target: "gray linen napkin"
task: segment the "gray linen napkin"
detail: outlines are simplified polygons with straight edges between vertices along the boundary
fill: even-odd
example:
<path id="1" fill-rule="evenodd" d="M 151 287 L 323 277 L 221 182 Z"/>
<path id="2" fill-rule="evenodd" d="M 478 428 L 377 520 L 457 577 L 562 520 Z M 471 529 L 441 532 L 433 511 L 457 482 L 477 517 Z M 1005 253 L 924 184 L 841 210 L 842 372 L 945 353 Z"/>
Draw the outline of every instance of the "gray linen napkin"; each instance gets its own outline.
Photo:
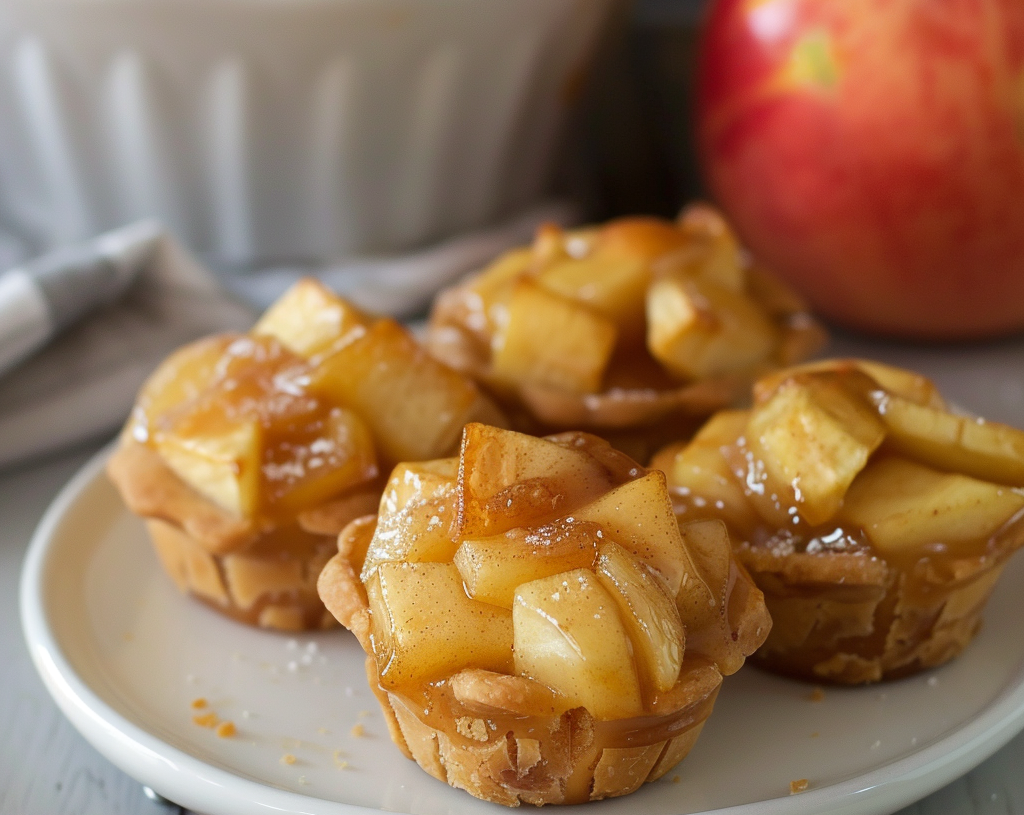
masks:
<path id="1" fill-rule="evenodd" d="M 226 330 L 246 330 L 261 311 L 301 275 L 313 275 L 367 311 L 404 317 L 423 313 L 437 289 L 478 268 L 505 249 L 527 242 L 541 222 L 574 223 L 577 215 L 571 206 L 556 202 L 541 205 L 488 229 L 464 235 L 410 254 L 347 260 L 313 269 L 299 266 L 244 273 L 212 272 L 156 224 L 144 222 L 101 236 L 83 246 L 68 248 L 0 275 L 0 468 L 113 432 L 125 419 L 145 378 L 172 350 L 203 335 Z"/>
<path id="2" fill-rule="evenodd" d="M 35 274 L 39 267 L 28 263 L 16 270 L 22 275 L 20 309 L 0 310 L 7 319 L 0 333 L 11 335 L 11 311 L 20 312 L 20 327 L 27 339 L 49 343 L 0 377 L 0 467 L 53 451 L 112 431 L 123 422 L 143 381 L 172 349 L 200 336 L 217 331 L 246 329 L 256 316 L 252 308 L 224 292 L 213 277 L 174 240 L 147 224 L 105 235 L 106 240 L 129 233 L 132 239 L 122 245 L 122 263 L 106 269 L 95 244 L 67 249 L 42 259 L 43 276 Z M 23 291 L 27 283 L 37 285 L 37 302 L 43 307 L 33 312 L 31 291 Z"/>

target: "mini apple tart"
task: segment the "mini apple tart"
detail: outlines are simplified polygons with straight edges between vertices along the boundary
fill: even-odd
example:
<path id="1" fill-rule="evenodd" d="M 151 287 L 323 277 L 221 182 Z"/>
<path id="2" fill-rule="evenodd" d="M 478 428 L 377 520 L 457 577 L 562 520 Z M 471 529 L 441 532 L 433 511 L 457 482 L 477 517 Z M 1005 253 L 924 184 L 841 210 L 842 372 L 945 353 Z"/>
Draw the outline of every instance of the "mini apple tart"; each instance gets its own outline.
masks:
<path id="1" fill-rule="evenodd" d="M 756 382 L 752 410 L 720 412 L 687 444 L 676 444 L 659 453 L 651 464 L 665 471 L 680 520 L 722 518 L 738 543 L 736 553 L 765 595 L 774 626 L 756 661 L 776 671 L 817 681 L 859 683 L 899 677 L 943 663 L 961 653 L 979 628 L 984 605 L 1008 558 L 1024 541 L 1024 431 L 951 412 L 929 379 L 875 362 L 844 360 L 814 363 L 774 374 Z"/>
<path id="2" fill-rule="evenodd" d="M 551 224 L 540 229 L 532 246 L 507 253 L 479 274 L 437 298 L 429 324 L 428 347 L 435 356 L 480 381 L 499 398 L 520 430 L 534 434 L 576 429 L 593 431 L 642 461 L 667 440 L 678 439 L 681 427 L 697 428 L 699 421 L 745 394 L 757 374 L 806 359 L 821 347 L 826 335 L 798 297 L 748 257 L 723 218 L 708 205 L 692 205 L 674 222 L 653 218 L 623 218 L 601 226 L 565 232 Z"/>
<path id="3" fill-rule="evenodd" d="M 723 674 L 735 673 L 771 628 L 760 592 L 733 558 L 724 524 L 716 520 L 678 527 L 661 471 L 648 471 L 597 437 L 575 432 L 543 439 L 473 423 L 464 431 L 460 457 L 396 467 L 383 494 L 379 516 L 355 520 L 339 536 L 339 552 L 322 572 L 318 588 L 329 610 L 356 635 L 366 652 L 369 681 L 383 708 L 395 743 L 429 773 L 484 800 L 510 805 L 582 802 L 626 794 L 666 773 L 689 752 L 713 707 Z"/>
<path id="4" fill-rule="evenodd" d="M 492 403 L 469 380 L 428 356 L 405 329 L 389 319 L 371 320 L 312 280 L 303 280 L 288 291 L 247 334 L 226 334 L 202 339 L 173 353 L 145 383 L 107 470 L 131 510 L 144 518 L 160 560 L 179 587 L 238 620 L 271 628 L 297 630 L 335 624 L 316 593 L 316 581 L 322 567 L 335 552 L 337 533 L 353 518 L 375 511 L 383 486 L 382 468 L 404 459 L 434 458 L 456 450 L 464 423 L 479 418 L 502 422 Z"/>

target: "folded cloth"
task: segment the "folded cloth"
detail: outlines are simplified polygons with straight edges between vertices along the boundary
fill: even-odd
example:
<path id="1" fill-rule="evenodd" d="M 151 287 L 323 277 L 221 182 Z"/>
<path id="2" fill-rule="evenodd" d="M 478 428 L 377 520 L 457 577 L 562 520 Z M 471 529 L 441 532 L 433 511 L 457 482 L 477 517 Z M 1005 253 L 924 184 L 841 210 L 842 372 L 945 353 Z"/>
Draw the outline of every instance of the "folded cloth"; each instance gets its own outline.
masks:
<path id="1" fill-rule="evenodd" d="M 81 276 L 71 275 L 62 282 L 77 303 L 91 301 L 92 309 L 71 326 L 62 318 L 59 292 L 50 292 L 40 300 L 43 308 L 34 316 L 34 330 L 24 318 L 22 329 L 44 339 L 56 333 L 48 345 L 0 377 L 0 467 L 63 448 L 113 431 L 124 421 L 145 378 L 172 349 L 202 335 L 223 330 L 244 330 L 254 321 L 255 310 L 223 291 L 212 275 L 172 238 L 156 231 L 145 238 L 150 244 L 144 258 L 124 269 L 124 280 L 116 282 L 121 291 L 95 293 L 81 288 Z M 51 284 L 61 287 L 59 271 L 52 267 Z M 23 281 L 18 290 L 25 303 L 31 295 Z M 79 259 L 86 252 L 74 252 Z"/>
<path id="2" fill-rule="evenodd" d="M 495 226 L 459 236 L 419 251 L 403 255 L 355 258 L 314 268 L 306 266 L 285 266 L 241 274 L 225 274 L 220 277 L 226 288 L 261 310 L 270 305 L 301 275 L 314 276 L 337 293 L 368 312 L 407 318 L 422 314 L 438 290 L 470 272 L 476 271 L 504 250 L 530 242 L 538 226 L 546 221 L 568 226 L 578 220 L 578 213 L 573 206 L 560 200 L 538 205 Z"/>
<path id="3" fill-rule="evenodd" d="M 408 255 L 349 260 L 313 269 L 299 266 L 236 274 L 210 271 L 158 225 L 146 221 L 99 237 L 88 245 L 64 250 L 0 275 L 0 468 L 113 432 L 123 423 L 145 378 L 172 350 L 198 337 L 220 331 L 247 330 L 257 315 L 300 276 L 313 275 L 369 312 L 407 317 L 422 313 L 437 290 L 476 269 L 504 250 L 528 241 L 540 222 L 571 223 L 576 216 L 570 205 L 544 204 L 503 223 Z M 5 371 L 4 360 L 16 366 Z"/>

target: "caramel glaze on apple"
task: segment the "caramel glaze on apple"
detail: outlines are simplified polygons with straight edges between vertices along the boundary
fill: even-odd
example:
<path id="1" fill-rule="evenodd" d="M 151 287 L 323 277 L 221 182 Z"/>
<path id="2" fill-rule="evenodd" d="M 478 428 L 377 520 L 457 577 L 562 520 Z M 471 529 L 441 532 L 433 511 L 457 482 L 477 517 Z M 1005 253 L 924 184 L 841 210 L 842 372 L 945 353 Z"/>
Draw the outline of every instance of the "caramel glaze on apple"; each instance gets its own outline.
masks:
<path id="1" fill-rule="evenodd" d="M 180 589 L 240 622 L 287 630 L 315 629 L 334 624 L 315 591 L 318 573 L 333 553 L 337 531 L 347 520 L 374 507 L 380 491 L 373 442 L 357 416 L 311 394 L 306 387 L 311 366 L 272 337 L 226 334 L 203 339 L 175 352 L 143 387 L 109 470 L 130 507 L 144 517 L 159 560 Z M 207 460 L 215 461 L 225 475 L 219 478 L 196 478 L 211 470 L 202 470 L 204 440 L 230 439 L 241 432 L 251 434 L 234 450 L 212 447 Z M 315 515 L 308 524 L 302 518 L 315 506 Z"/>
<path id="2" fill-rule="evenodd" d="M 594 789 L 594 769 L 606 748 L 640 750 L 653 748 L 655 760 L 667 752 L 677 761 L 662 762 L 661 772 L 667 772 L 692 746 L 711 712 L 723 679 L 712 658 L 689 652 L 676 685 L 669 692 L 652 694 L 645 704 L 645 714 L 627 719 L 598 720 L 583 708 L 555 704 L 552 710 L 539 714 L 459 701 L 450 676 L 423 683 L 410 683 L 397 687 L 384 687 L 374 657 L 367 656 L 368 681 L 387 716 L 394 740 L 410 758 L 420 759 L 409 731 L 415 732 L 418 723 L 431 731 L 444 732 L 455 748 L 471 751 L 480 747 L 480 739 L 451 728 L 452 721 L 480 721 L 489 734 L 498 733 L 498 755 L 507 756 L 518 771 L 503 770 L 502 783 L 528 803 L 539 792 L 550 794 L 557 790 L 557 801 L 547 800 L 535 803 L 579 804 L 592 800 Z M 532 767 L 518 767 L 517 743 L 529 738 L 555 747 L 546 749 L 542 760 Z M 429 759 L 420 763 L 442 781 L 449 780 L 445 769 Z M 374 527 L 365 524 L 356 533 L 364 538 L 355 547 L 367 547 Z M 675 751 L 666 751 L 666 745 L 674 743 Z"/>
<path id="3" fill-rule="evenodd" d="M 761 595 L 732 556 L 721 523 L 697 524 L 705 536 L 689 539 L 675 521 L 662 474 L 644 469 L 599 438 L 576 432 L 542 439 L 472 424 L 466 428 L 460 458 L 398 467 L 385 489 L 379 518 L 368 517 L 349 524 L 339 537 L 338 554 L 322 571 L 318 588 L 327 608 L 356 635 L 367 654 L 368 679 L 386 715 L 395 744 L 431 774 L 481 798 L 509 805 L 583 802 L 627 793 L 669 771 L 689 752 L 712 708 L 724 675 L 734 673 L 770 628 Z M 486 581 L 460 553 L 482 541 L 500 540 L 509 552 L 490 564 L 516 585 L 513 601 L 504 593 L 483 594 Z M 602 579 L 617 572 L 608 563 L 613 556 L 635 566 L 636 581 L 620 595 Z M 638 598 L 646 610 L 643 619 L 660 629 L 655 651 L 628 626 Z M 591 580 L 605 606 L 578 605 L 570 595 Z M 545 656 L 550 638 L 575 643 L 573 655 Z M 442 574 L 450 587 L 433 600 L 433 575 Z M 504 645 L 481 641 L 485 630 L 509 639 Z M 613 660 L 602 640 L 624 639 Z M 414 579 L 400 593 L 396 576 L 408 570 Z M 542 634 L 530 627 L 542 616 Z M 556 551 L 538 554 L 545 544 Z"/>
<path id="4" fill-rule="evenodd" d="M 243 457 L 229 463 L 233 481 L 248 484 L 251 498 L 239 497 L 240 506 L 228 506 L 265 527 L 292 522 L 299 511 L 334 496 L 351 486 L 375 479 L 377 470 L 372 439 L 359 418 L 311 392 L 308 387 L 313 366 L 271 337 L 225 334 L 201 340 L 180 350 L 165 363 L 140 394 L 126 432 L 131 438 L 158 451 L 175 472 L 184 466 L 176 461 L 177 447 L 188 447 L 191 440 L 224 437 L 250 425 L 261 437 L 250 448 L 260 458 L 250 461 Z"/>
<path id="5" fill-rule="evenodd" d="M 566 231 L 550 224 L 540 228 L 532 246 L 507 252 L 476 276 L 441 294 L 434 302 L 426 342 L 432 354 L 483 384 L 504 405 L 517 429 L 536 434 L 582 429 L 603 436 L 641 462 L 665 443 L 695 429 L 701 419 L 736 399 L 759 372 L 806 359 L 824 344 L 825 333 L 801 300 L 746 254 L 725 219 L 708 204 L 692 204 L 674 222 L 650 217 L 620 218 L 598 226 Z"/>
<path id="6" fill-rule="evenodd" d="M 796 483 L 773 485 L 751 429 L 753 413 L 768 401 L 780 382 L 805 375 L 781 373 L 755 391 L 755 409 L 722 414 L 688 445 L 676 444 L 659 453 L 651 465 L 666 470 L 679 521 L 724 516 L 732 532 L 736 554 L 765 595 L 774 629 L 754 660 L 778 672 L 817 681 L 852 683 L 901 677 L 943 663 L 959 654 L 979 628 L 984 604 L 1009 557 L 1024 544 L 1024 494 L 1014 474 L 1024 462 L 1024 433 L 997 424 L 973 424 L 999 436 L 1000 450 L 969 450 L 950 436 L 929 439 L 929 428 L 887 428 L 860 471 L 833 515 L 813 523 L 804 516 Z M 934 535 L 919 534 L 907 524 L 907 541 L 874 540 L 893 517 L 849 507 L 872 473 L 923 473 L 929 484 L 960 478 L 958 463 L 973 477 L 962 482 L 973 489 L 986 468 L 998 477 L 981 487 L 975 505 L 992 509 L 978 512 L 978 529 L 964 534 L 954 517 Z M 924 378 L 887 381 L 890 387 L 907 386 L 894 394 L 850 363 L 825 363 L 808 376 L 837 379 L 848 394 L 883 411 L 890 400 L 916 398 L 926 419 L 933 412 L 946 418 L 936 393 L 921 387 Z M 938 504 L 923 511 L 938 517 L 945 509 Z M 963 517 L 976 509 L 965 503 L 956 513 Z M 894 478 L 889 487 L 894 494 L 904 488 Z M 907 464 L 909 454 L 918 453 L 918 463 Z M 858 511 L 872 523 L 857 523 Z M 934 477 L 929 471 L 946 464 Z"/>

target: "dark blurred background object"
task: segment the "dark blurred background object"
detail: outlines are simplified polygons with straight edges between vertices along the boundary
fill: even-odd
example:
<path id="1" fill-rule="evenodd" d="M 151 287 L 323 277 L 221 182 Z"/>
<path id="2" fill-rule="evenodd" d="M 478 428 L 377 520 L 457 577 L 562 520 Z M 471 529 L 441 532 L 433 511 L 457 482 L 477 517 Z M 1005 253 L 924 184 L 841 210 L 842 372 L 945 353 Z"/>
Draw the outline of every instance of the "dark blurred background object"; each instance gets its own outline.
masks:
<path id="1" fill-rule="evenodd" d="M 704 195 L 694 154 L 692 114 L 697 42 L 707 0 L 639 0 L 621 12 L 627 18 L 611 29 L 605 59 L 595 68 L 589 88 L 588 104 L 579 121 L 578 152 L 567 158 L 565 183 L 584 204 L 588 220 L 601 220 L 618 215 L 644 213 L 674 216 L 685 202 Z"/>

